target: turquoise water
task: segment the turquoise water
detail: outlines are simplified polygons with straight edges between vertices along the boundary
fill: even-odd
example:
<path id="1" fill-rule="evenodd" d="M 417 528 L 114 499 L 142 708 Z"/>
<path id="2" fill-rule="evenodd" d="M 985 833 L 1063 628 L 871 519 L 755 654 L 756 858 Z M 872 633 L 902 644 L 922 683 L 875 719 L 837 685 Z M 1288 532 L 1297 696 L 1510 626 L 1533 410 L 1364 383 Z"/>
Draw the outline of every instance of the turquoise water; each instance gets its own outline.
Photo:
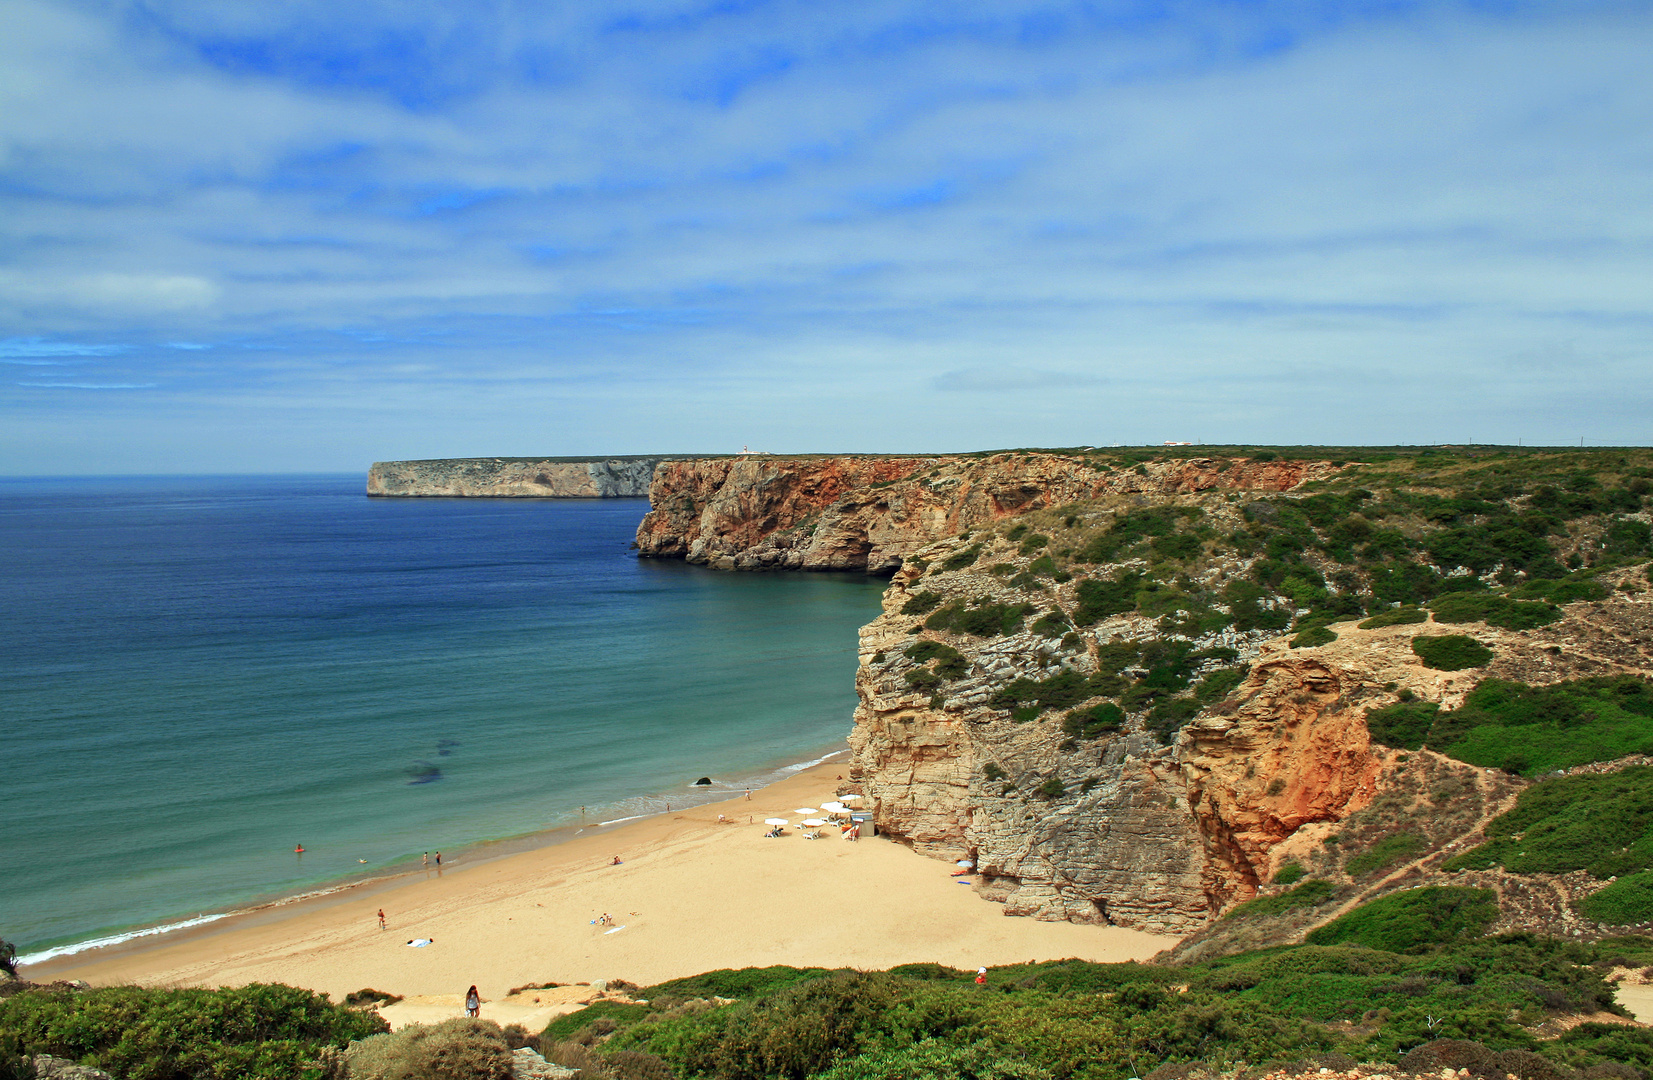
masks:
<path id="1" fill-rule="evenodd" d="M 27 954 L 414 862 L 427 850 L 464 860 L 464 845 L 569 824 L 654 811 L 706 774 L 725 792 L 838 746 L 850 726 L 857 628 L 876 615 L 883 583 L 856 576 L 726 574 L 635 558 L 627 549 L 647 505 L 643 500 L 368 500 L 355 477 L 0 480 L 0 613 L 3 777 L 0 781 L 0 934 Z"/>

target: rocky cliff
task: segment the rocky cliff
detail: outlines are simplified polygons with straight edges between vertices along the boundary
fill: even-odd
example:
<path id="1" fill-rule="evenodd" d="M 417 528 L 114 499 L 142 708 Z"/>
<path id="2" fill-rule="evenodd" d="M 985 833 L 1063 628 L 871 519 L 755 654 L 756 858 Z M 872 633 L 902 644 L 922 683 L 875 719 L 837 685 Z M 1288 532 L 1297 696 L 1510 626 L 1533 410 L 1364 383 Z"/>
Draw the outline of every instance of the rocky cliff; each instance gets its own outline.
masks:
<path id="1" fill-rule="evenodd" d="M 948 538 L 924 545 L 918 528 L 866 548 L 899 561 L 879 618 L 862 630 L 852 768 L 883 832 L 937 859 L 971 859 L 980 871 L 978 891 L 1013 914 L 1189 933 L 1208 926 L 1237 902 L 1283 889 L 1271 884 L 1287 863 L 1302 863 L 1348 890 L 1368 887 L 1342 865 L 1399 829 L 1419 846 L 1408 883 L 1472 841 L 1476 830 L 1529 781 L 1425 752 L 1409 754 L 1372 743 L 1367 712 L 1411 700 L 1453 708 L 1484 678 L 1543 685 L 1588 676 L 1653 673 L 1653 600 L 1642 567 L 1565 572 L 1613 550 L 1612 536 L 1651 556 L 1645 513 L 1567 511 L 1540 528 L 1523 494 L 1499 503 L 1393 490 L 1385 502 L 1326 464 L 1292 474 L 1179 461 L 1085 474 L 1045 456 L 931 462 L 882 489 L 844 495 L 812 521 L 730 550 L 734 565 L 763 551 L 815 553 L 836 537 L 875 535 L 841 523 L 915 521 Z M 1413 647 L 1415 637 L 1470 635 L 1491 657 L 1457 671 L 1430 667 Z M 1364 617 L 1440 596 L 1439 614 L 1404 606 L 1392 625 L 1357 626 Z M 1606 492 L 1597 506 L 1631 509 L 1640 495 Z M 1500 533 L 1499 514 L 1522 514 L 1526 529 Z M 1279 495 L 1305 476 L 1321 479 L 1310 492 Z M 1467 536 L 1486 540 L 1478 556 L 1459 543 Z"/>
<path id="2" fill-rule="evenodd" d="M 560 498 L 610 498 L 646 496 L 660 458 L 627 458 L 580 460 L 512 458 L 489 458 L 375 462 L 370 469 L 366 486 L 368 496 L 409 497 Z"/>
<path id="3" fill-rule="evenodd" d="M 848 570 L 891 574 L 907 555 L 942 538 L 1035 510 L 1116 495 L 1156 496 L 1230 490 L 1284 491 L 1337 472 L 1326 462 L 1202 458 L 1127 464 L 1102 456 L 1031 453 L 1006 453 L 979 457 L 826 457 L 814 459 L 748 458 L 665 462 L 656 471 L 649 494 L 652 508 L 637 530 L 637 547 L 643 557 L 678 558 L 723 569 Z"/>

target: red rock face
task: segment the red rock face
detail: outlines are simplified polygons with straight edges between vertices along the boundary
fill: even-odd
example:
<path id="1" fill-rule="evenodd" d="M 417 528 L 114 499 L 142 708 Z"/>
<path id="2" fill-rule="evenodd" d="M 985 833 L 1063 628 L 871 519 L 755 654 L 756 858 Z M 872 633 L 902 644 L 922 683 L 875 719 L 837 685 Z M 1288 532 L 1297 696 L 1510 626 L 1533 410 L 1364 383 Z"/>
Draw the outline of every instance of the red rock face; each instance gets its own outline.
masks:
<path id="1" fill-rule="evenodd" d="M 906 555 L 937 540 L 1032 510 L 1115 494 L 1175 495 L 1212 490 L 1284 491 L 1337 471 L 1325 462 L 1200 459 L 1147 463 L 1138 469 L 1111 469 L 1081 457 L 1007 453 L 985 458 L 750 458 L 663 462 L 656 470 L 650 493 L 652 509 L 638 528 L 637 547 L 644 557 L 679 558 L 724 569 L 786 569 L 894 572 Z"/>
<path id="2" fill-rule="evenodd" d="M 1373 751 L 1364 719 L 1365 707 L 1347 705 L 1348 696 L 1363 685 L 1362 674 L 1317 658 L 1294 656 L 1260 662 L 1236 694 L 1237 708 L 1225 715 L 1204 715 L 1184 727 L 1177 752 L 1191 811 L 1203 839 L 1206 859 L 1203 887 L 1213 912 L 1252 895 L 1272 873 L 1271 851 L 1305 824 L 1340 821 L 1366 806 L 1375 797 L 1382 758 Z"/>

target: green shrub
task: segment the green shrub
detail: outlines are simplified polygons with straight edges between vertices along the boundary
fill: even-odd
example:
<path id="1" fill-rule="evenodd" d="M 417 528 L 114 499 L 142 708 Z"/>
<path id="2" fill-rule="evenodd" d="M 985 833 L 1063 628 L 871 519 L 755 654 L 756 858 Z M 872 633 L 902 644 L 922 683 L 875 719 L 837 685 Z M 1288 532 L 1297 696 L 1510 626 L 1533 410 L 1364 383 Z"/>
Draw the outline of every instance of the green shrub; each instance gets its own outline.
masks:
<path id="1" fill-rule="evenodd" d="M 1241 920 L 1280 914 L 1298 908 L 1317 906 L 1331 898 L 1333 890 L 1331 883 L 1321 879 L 1309 879 L 1286 893 L 1253 899 L 1237 905 L 1224 915 L 1224 920 L 1235 919 Z"/>
<path id="2" fill-rule="evenodd" d="M 816 967 L 808 968 L 775 965 L 767 967 L 751 967 L 739 969 L 719 969 L 665 982 L 646 988 L 641 995 L 651 1000 L 663 997 L 682 999 L 713 998 L 749 999 L 769 995 L 802 983 L 820 979 L 833 974 L 833 970 Z"/>
<path id="3" fill-rule="evenodd" d="M 1471 637 L 1460 635 L 1438 635 L 1440 636 L 1415 637 L 1412 642 L 1413 651 L 1421 659 L 1425 666 L 1439 670 L 1453 671 L 1482 666 L 1490 662 L 1494 656 L 1493 652 Z"/>
<path id="4" fill-rule="evenodd" d="M 1436 622 L 1450 624 L 1483 621 L 1490 625 L 1512 630 L 1530 629 L 1556 621 L 1562 614 L 1560 608 L 1547 602 L 1512 600 L 1502 596 L 1473 592 L 1457 592 L 1438 597 L 1430 601 L 1429 606 Z"/>
<path id="5" fill-rule="evenodd" d="M 968 662 L 958 650 L 944 643 L 927 640 L 922 640 L 904 650 L 904 655 L 918 663 L 925 663 L 931 660 L 938 661 L 933 669 L 936 674 L 944 679 L 961 677 L 967 672 Z"/>
<path id="6" fill-rule="evenodd" d="M 1348 859 L 1343 869 L 1352 877 L 1357 878 L 1389 867 L 1403 859 L 1422 850 L 1425 843 L 1413 833 L 1396 833 L 1383 838 L 1362 853 Z"/>
<path id="7" fill-rule="evenodd" d="M 345 1054 L 352 1080 L 510 1080 L 512 1056 L 499 1026 L 491 1021 L 460 1017 L 432 1025 L 411 1025 L 394 1033 L 378 1034 L 349 1046 Z"/>
<path id="8" fill-rule="evenodd" d="M 914 690 L 922 692 L 932 691 L 939 687 L 943 681 L 940 676 L 924 668 L 918 668 L 907 671 L 903 677 L 906 684 Z"/>
<path id="9" fill-rule="evenodd" d="M 1013 1051 L 988 1049 L 984 1046 L 926 1040 L 916 1044 L 859 1055 L 843 1061 L 818 1075 L 816 1080 L 949 1080 L 1053 1080 L 1054 1074 L 1048 1070 L 1029 1063 Z"/>
<path id="10" fill-rule="evenodd" d="M 1357 625 L 1362 629 L 1373 629 L 1396 625 L 1403 625 L 1427 622 L 1429 617 L 1428 612 L 1416 607 L 1404 607 L 1385 612 L 1362 621 Z"/>
<path id="11" fill-rule="evenodd" d="M 1367 711 L 1365 718 L 1369 733 L 1373 741 L 1381 745 L 1397 749 L 1418 750 L 1424 746 L 1440 706 L 1432 702 L 1401 702 L 1383 708 Z"/>
<path id="12" fill-rule="evenodd" d="M 1530 776 L 1653 750 L 1649 721 L 1653 716 L 1653 682 L 1633 676 L 1572 680 L 1540 688 L 1492 678 L 1481 681 L 1458 710 L 1438 713 L 1428 735 L 1427 746 L 1471 764 L 1509 769 Z"/>
<path id="13" fill-rule="evenodd" d="M 1126 720 L 1126 714 L 1116 703 L 1104 702 L 1088 708 L 1070 711 L 1063 720 L 1063 731 L 1068 735 L 1082 739 L 1091 739 L 1120 730 Z"/>
<path id="14" fill-rule="evenodd" d="M 909 598 L 900 610 L 902 614 L 911 615 L 926 615 L 940 605 L 942 598 L 939 594 L 929 590 L 922 590 Z"/>
<path id="15" fill-rule="evenodd" d="M 1065 788 L 1062 781 L 1056 777 L 1051 777 L 1040 783 L 1036 790 L 1041 794 L 1051 799 L 1059 798 L 1065 794 Z"/>
<path id="16" fill-rule="evenodd" d="M 1578 905 L 1580 912 L 1590 919 L 1613 925 L 1632 925 L 1653 921 L 1653 869 L 1621 877 L 1600 890 L 1583 898 Z"/>
<path id="17" fill-rule="evenodd" d="M 1107 617 L 1134 611 L 1137 605 L 1137 595 L 1145 578 L 1140 572 L 1128 571 L 1111 580 L 1091 578 L 1080 581 L 1076 590 L 1078 605 L 1074 613 L 1074 622 L 1081 626 L 1089 626 Z"/>
<path id="18" fill-rule="evenodd" d="M 283 985 L 257 984 L 227 989 L 153 989 L 123 986 L 84 991 L 30 990 L 0 1000 L 0 1032 L 10 1033 L 28 1054 L 47 1054 L 88 1064 L 134 1080 L 198 1076 L 284 1079 L 299 1075 L 302 1064 L 316 1058 L 322 1047 L 336 1047 L 387 1029 L 378 1013 L 331 1004 L 324 995 Z"/>
<path id="19" fill-rule="evenodd" d="M 1290 648 L 1314 647 L 1328 644 L 1337 640 L 1338 635 L 1327 627 L 1323 625 L 1314 625 L 1307 628 L 1293 637 L 1290 642 Z"/>
<path id="20" fill-rule="evenodd" d="M 954 601 L 937 610 L 926 619 L 924 626 L 930 630 L 961 632 L 980 637 L 1016 634 L 1021 628 L 1024 617 L 1036 609 L 1030 604 L 1006 604 L 984 599 L 967 608 L 962 601 Z"/>
<path id="21" fill-rule="evenodd" d="M 1314 945 L 1331 945 L 1349 942 L 1392 952 L 1406 952 L 1478 938 L 1498 917 L 1497 897 L 1491 890 L 1456 887 L 1433 887 L 1408 890 L 1380 897 L 1311 932 L 1305 940 Z"/>
<path id="22" fill-rule="evenodd" d="M 1302 879 L 1306 873 L 1305 869 L 1298 863 L 1294 861 L 1288 861 L 1279 868 L 1273 879 L 1273 884 L 1280 885 L 1291 885 Z"/>
<path id="23" fill-rule="evenodd" d="M 978 543 L 965 548 L 950 555 L 940 563 L 940 568 L 944 571 L 959 571 L 974 564 L 978 559 L 984 547 Z"/>
<path id="24" fill-rule="evenodd" d="M 995 762 L 988 762 L 984 767 L 983 772 L 983 776 L 985 780 L 990 782 L 1002 780 L 1006 775 L 1001 767 Z"/>
<path id="25" fill-rule="evenodd" d="M 1548 779 L 1520 793 L 1514 808 L 1486 825 L 1488 842 L 1446 863 L 1444 869 L 1484 869 L 1499 865 L 1515 873 L 1564 873 L 1582 869 L 1599 878 L 1628 875 L 1653 868 L 1653 768 L 1639 766 L 1604 775 L 1582 775 Z"/>
<path id="26" fill-rule="evenodd" d="M 1042 616 L 1032 624 L 1031 629 L 1037 635 L 1047 638 L 1059 638 L 1069 631 L 1070 627 L 1066 619 L 1058 612 L 1053 611 Z"/>

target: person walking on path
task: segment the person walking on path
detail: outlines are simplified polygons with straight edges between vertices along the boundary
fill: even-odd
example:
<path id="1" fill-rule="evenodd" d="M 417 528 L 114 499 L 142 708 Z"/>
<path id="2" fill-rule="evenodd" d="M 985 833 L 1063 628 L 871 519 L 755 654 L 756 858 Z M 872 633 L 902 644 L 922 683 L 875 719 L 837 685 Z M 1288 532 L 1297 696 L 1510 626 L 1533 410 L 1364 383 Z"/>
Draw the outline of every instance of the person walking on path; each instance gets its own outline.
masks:
<path id="1" fill-rule="evenodd" d="M 377 912 L 378 925 L 381 930 L 382 931 L 387 929 L 385 913 L 381 907 Z"/>
<path id="2" fill-rule="evenodd" d="M 465 997 L 466 1017 L 479 1017 L 480 999 L 477 987 L 472 984 Z"/>

